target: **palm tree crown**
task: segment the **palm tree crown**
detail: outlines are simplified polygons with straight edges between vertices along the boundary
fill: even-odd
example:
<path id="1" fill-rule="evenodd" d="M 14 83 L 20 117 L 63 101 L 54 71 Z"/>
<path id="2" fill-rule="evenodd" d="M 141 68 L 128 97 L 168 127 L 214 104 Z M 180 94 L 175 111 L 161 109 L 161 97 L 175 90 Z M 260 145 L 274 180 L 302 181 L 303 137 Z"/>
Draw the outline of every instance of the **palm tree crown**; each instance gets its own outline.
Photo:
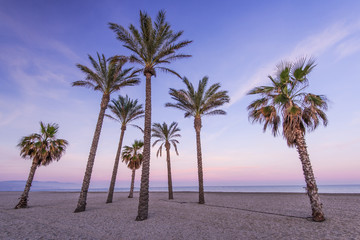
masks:
<path id="1" fill-rule="evenodd" d="M 166 149 L 167 146 L 170 148 L 170 143 L 173 145 L 176 153 L 178 156 L 177 144 L 179 144 L 179 142 L 176 138 L 182 136 L 178 133 L 180 130 L 178 127 L 178 123 L 174 122 L 172 122 L 169 127 L 165 122 L 162 124 L 158 123 L 154 123 L 153 125 L 152 132 L 152 137 L 158 138 L 154 141 L 154 142 L 152 146 L 154 147 L 157 143 L 161 143 L 157 152 L 157 156 L 162 155 L 162 148 L 164 144 Z"/>
<path id="2" fill-rule="evenodd" d="M 105 115 L 108 117 L 114 120 L 119 122 L 124 126 L 125 126 L 129 123 L 140 118 L 144 117 L 144 112 L 142 104 L 138 104 L 138 100 L 136 98 L 135 100 L 131 99 L 126 95 L 126 97 L 120 96 L 119 94 L 118 99 L 113 99 L 111 100 L 111 104 L 108 106 L 111 111 L 113 115 L 113 116 L 109 115 Z"/>
<path id="3" fill-rule="evenodd" d="M 184 117 L 199 117 L 203 115 L 224 115 L 227 113 L 225 111 L 217 108 L 230 101 L 227 91 L 219 91 L 220 85 L 219 83 L 213 84 L 207 90 L 208 77 L 204 77 L 200 82 L 196 91 L 192 83 L 191 84 L 185 76 L 183 80 L 187 88 L 187 89 L 176 90 L 171 88 L 170 89 L 169 93 L 176 102 L 177 103 L 167 103 L 165 107 L 173 107 L 185 111 Z"/>
<path id="4" fill-rule="evenodd" d="M 88 55 L 94 70 L 91 69 L 86 66 L 79 64 L 76 65 L 80 70 L 86 74 L 85 80 L 81 80 L 73 82 L 72 86 L 81 86 L 90 88 L 97 91 L 101 91 L 104 95 L 105 94 L 109 95 L 114 92 L 125 86 L 132 86 L 138 84 L 139 80 L 136 76 L 136 72 L 131 72 L 133 68 L 122 69 L 126 62 L 126 58 L 121 56 L 115 56 L 111 58 L 106 59 L 103 53 L 101 56 L 97 52 L 98 63 L 92 56 Z"/>
<path id="5" fill-rule="evenodd" d="M 174 71 L 168 68 L 159 65 L 167 64 L 174 60 L 189 57 L 192 55 L 180 54 L 176 53 L 176 51 L 184 47 L 192 42 L 187 40 L 178 42 L 179 37 L 183 34 L 183 31 L 173 32 L 169 23 L 165 21 L 165 11 L 159 11 L 156 20 L 153 25 L 151 17 L 147 15 L 147 13 L 140 11 L 140 31 L 134 25 L 130 25 L 128 30 L 122 26 L 114 23 L 109 23 L 110 28 L 116 33 L 118 39 L 123 42 L 123 46 L 134 52 L 130 57 L 130 61 L 142 65 L 142 68 L 137 71 L 144 71 L 144 74 L 149 73 L 156 76 L 156 72 L 155 69 L 159 69 L 163 71 L 172 73 L 180 77 L 180 75 Z"/>
<path id="6" fill-rule="evenodd" d="M 248 106 L 249 114 L 249 118 L 254 122 L 264 123 L 264 131 L 270 126 L 275 137 L 279 132 L 279 127 L 282 121 L 283 136 L 287 140 L 288 145 L 293 147 L 296 143 L 296 132 L 301 131 L 304 135 L 306 130 L 311 131 L 315 129 L 319 124 L 321 120 L 326 127 L 328 122 L 326 114 L 324 112 L 327 108 L 327 101 L 326 96 L 303 92 L 308 85 L 308 81 L 307 76 L 316 65 L 313 59 L 306 60 L 306 58 L 302 58 L 294 63 L 283 62 L 277 66 L 278 70 L 277 74 L 275 78 L 268 76 L 271 81 L 271 86 L 263 86 L 252 89 L 248 94 L 250 95 L 259 94 L 261 97 L 255 100 Z"/>
<path id="7" fill-rule="evenodd" d="M 43 165 L 45 166 L 49 164 L 53 161 L 58 161 L 65 152 L 68 142 L 63 139 L 56 139 L 56 135 L 59 128 L 58 124 L 46 124 L 46 125 L 42 122 L 40 122 L 40 134 L 37 133 L 26 136 L 21 139 L 18 145 L 20 149 L 20 153 L 21 157 L 25 158 L 29 158 L 36 162 L 38 166 Z"/>
<path id="8" fill-rule="evenodd" d="M 143 159 L 142 148 L 144 144 L 143 141 L 139 140 L 135 140 L 133 144 L 130 146 L 124 146 L 124 148 L 122 154 L 122 161 L 125 162 L 125 163 L 129 169 L 139 169 L 141 165 Z"/>

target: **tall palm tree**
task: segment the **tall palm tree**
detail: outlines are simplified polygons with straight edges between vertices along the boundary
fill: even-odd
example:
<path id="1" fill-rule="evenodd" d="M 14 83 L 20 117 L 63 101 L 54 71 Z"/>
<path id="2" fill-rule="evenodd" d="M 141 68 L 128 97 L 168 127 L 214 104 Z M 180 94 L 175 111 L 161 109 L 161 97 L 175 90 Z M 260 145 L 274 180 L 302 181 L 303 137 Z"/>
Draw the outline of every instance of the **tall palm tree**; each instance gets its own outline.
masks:
<path id="1" fill-rule="evenodd" d="M 43 165 L 45 166 L 49 164 L 54 161 L 59 161 L 61 157 L 65 152 L 68 142 L 63 139 L 57 139 L 56 137 L 59 127 L 56 123 L 49 124 L 45 124 L 42 122 L 40 122 L 40 134 L 36 133 L 26 136 L 22 138 L 17 146 L 20 148 L 20 154 L 22 158 L 32 159 L 32 164 L 26 185 L 24 191 L 21 196 L 19 202 L 14 209 L 27 208 L 28 196 L 37 167 Z"/>
<path id="2" fill-rule="evenodd" d="M 85 75 L 85 79 L 83 80 L 73 82 L 71 86 L 80 86 L 90 88 L 96 91 L 102 92 L 102 98 L 100 106 L 100 110 L 89 155 L 80 195 L 77 206 L 74 212 L 80 212 L 85 211 L 86 205 L 87 194 L 90 182 L 93 167 L 101 130 L 104 117 L 110 98 L 111 93 L 115 92 L 126 86 L 132 86 L 138 84 L 139 81 L 134 72 L 131 72 L 132 68 L 123 69 L 124 64 L 126 63 L 126 59 L 124 57 L 116 56 L 109 59 L 106 59 L 104 55 L 100 56 L 97 52 L 98 63 L 94 58 L 89 55 L 89 59 L 94 69 L 94 70 L 78 63 L 77 66 Z"/>
<path id="3" fill-rule="evenodd" d="M 194 126 L 196 134 L 197 154 L 199 189 L 199 203 L 204 205 L 205 201 L 203 183 L 202 157 L 200 136 L 200 132 L 202 125 L 201 117 L 205 115 L 224 115 L 227 113 L 223 110 L 217 108 L 221 107 L 224 104 L 230 101 L 227 91 L 219 91 L 221 85 L 218 83 L 211 85 L 207 90 L 208 77 L 203 77 L 199 82 L 197 90 L 196 91 L 192 83 L 191 84 L 185 76 L 183 79 L 183 81 L 186 86 L 186 89 L 177 90 L 170 88 L 169 94 L 171 95 L 172 99 L 176 101 L 176 103 L 167 103 L 165 107 L 173 107 L 181 110 L 185 112 L 184 118 L 192 116 L 194 118 Z"/>
<path id="4" fill-rule="evenodd" d="M 113 114 L 113 116 L 107 114 L 106 116 L 114 120 L 119 122 L 121 125 L 121 133 L 114 165 L 112 175 L 110 186 L 106 203 L 111 203 L 113 198 L 113 194 L 115 185 L 119 162 L 122 145 L 123 140 L 125 131 L 128 123 L 129 123 L 144 116 L 144 112 L 143 109 L 142 104 L 138 104 L 138 99 L 134 100 L 130 99 L 126 94 L 125 98 L 119 95 L 117 100 L 115 99 L 111 100 L 112 104 L 109 105 L 109 108 Z"/>
<path id="5" fill-rule="evenodd" d="M 124 150 L 122 154 L 122 161 L 126 163 L 128 168 L 132 170 L 131 184 L 130 188 L 130 192 L 128 198 L 133 198 L 133 194 L 135 177 L 135 171 L 140 168 L 141 165 L 143 161 L 143 158 L 142 149 L 144 145 L 143 141 L 135 140 L 132 146 L 124 146 Z"/>
<path id="6" fill-rule="evenodd" d="M 269 127 L 275 137 L 278 134 L 280 125 L 282 122 L 282 133 L 289 147 L 296 147 L 301 161 L 306 184 L 307 193 L 310 199 L 313 221 L 324 221 L 325 219 L 321 204 L 315 179 L 305 141 L 305 137 L 306 130 L 310 131 L 315 130 L 321 121 L 326 126 L 328 121 L 326 115 L 323 110 L 327 110 L 327 101 L 326 96 L 303 92 L 308 85 L 308 75 L 316 65 L 313 59 L 302 58 L 295 62 L 283 62 L 277 66 L 278 70 L 276 77 L 268 76 L 272 83 L 268 86 L 261 86 L 253 89 L 247 94 L 254 95 L 260 95 L 259 99 L 255 100 L 248 106 L 249 114 L 249 118 L 254 122 L 264 123 L 264 132 Z"/>
<path id="7" fill-rule="evenodd" d="M 150 158 L 151 146 L 151 80 L 152 76 L 156 76 L 156 69 L 174 74 L 180 78 L 179 74 L 173 70 L 163 66 L 170 63 L 175 60 L 188 57 L 192 55 L 178 54 L 178 50 L 186 46 L 192 42 L 187 40 L 183 41 L 178 41 L 179 37 L 183 34 L 183 31 L 173 32 L 169 23 L 165 22 L 165 12 L 160 10 L 153 25 L 151 17 L 140 11 L 140 30 L 131 24 L 128 30 L 122 26 L 114 23 L 109 23 L 110 28 L 116 33 L 118 39 L 122 42 L 124 47 L 128 48 L 133 54 L 129 57 L 130 61 L 140 64 L 141 68 L 137 71 L 142 71 L 146 79 L 146 88 L 144 132 L 144 159 L 142 171 L 141 184 L 137 220 L 140 221 L 147 219 L 148 215 L 149 185 Z"/>
<path id="8" fill-rule="evenodd" d="M 152 146 L 154 147 L 157 143 L 161 143 L 158 149 L 157 153 L 157 157 L 162 155 L 162 150 L 163 144 L 165 147 L 167 156 L 166 161 L 167 161 L 168 183 L 168 189 L 169 199 L 173 199 L 172 179 L 171 174 L 170 154 L 170 150 L 171 144 L 173 145 L 176 153 L 178 155 L 177 145 L 175 144 L 179 144 L 178 140 L 176 138 L 182 136 L 178 133 L 180 130 L 178 127 L 178 123 L 174 122 L 172 122 L 169 127 L 165 122 L 162 124 L 158 123 L 154 123 L 153 125 L 152 132 L 152 137 L 156 138 Z"/>

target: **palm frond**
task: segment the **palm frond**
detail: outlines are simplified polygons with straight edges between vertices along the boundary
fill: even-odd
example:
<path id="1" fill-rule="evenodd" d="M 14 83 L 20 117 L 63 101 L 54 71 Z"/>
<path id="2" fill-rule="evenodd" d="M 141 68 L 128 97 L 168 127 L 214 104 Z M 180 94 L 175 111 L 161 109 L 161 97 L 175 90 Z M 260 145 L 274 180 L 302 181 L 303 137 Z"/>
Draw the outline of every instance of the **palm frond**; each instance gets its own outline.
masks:
<path id="1" fill-rule="evenodd" d="M 168 73 L 172 73 L 180 77 L 180 75 L 173 70 L 160 66 L 163 64 L 167 64 L 175 60 L 191 56 L 187 54 L 177 54 L 176 52 L 183 48 L 192 42 L 187 40 L 183 41 L 179 41 L 179 37 L 182 35 L 183 31 L 173 32 L 169 23 L 166 22 L 165 17 L 165 11 L 159 11 L 155 21 L 153 22 L 150 16 L 145 12 L 140 11 L 140 15 L 139 30 L 134 25 L 130 25 L 128 29 L 126 29 L 122 26 L 114 23 L 109 23 L 109 27 L 114 31 L 118 39 L 122 42 L 124 46 L 134 53 L 130 57 L 130 62 L 134 62 L 141 65 L 143 71 L 156 75 L 155 67 L 159 68 L 159 69 Z"/>
<path id="2" fill-rule="evenodd" d="M 226 112 L 223 110 L 215 110 L 207 112 L 203 115 L 226 115 Z"/>
<path id="3" fill-rule="evenodd" d="M 156 67 L 156 69 L 160 69 L 162 71 L 166 73 L 171 73 L 175 75 L 180 78 L 182 77 L 178 74 L 178 73 L 171 69 L 164 67 Z"/>

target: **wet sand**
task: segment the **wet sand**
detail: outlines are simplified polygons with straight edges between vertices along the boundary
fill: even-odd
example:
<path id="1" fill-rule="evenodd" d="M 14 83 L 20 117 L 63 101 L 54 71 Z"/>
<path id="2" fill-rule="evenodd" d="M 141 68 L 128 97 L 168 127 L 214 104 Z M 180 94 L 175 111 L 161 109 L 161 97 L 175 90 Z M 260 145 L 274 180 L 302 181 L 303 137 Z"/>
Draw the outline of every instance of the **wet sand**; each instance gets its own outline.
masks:
<path id="1" fill-rule="evenodd" d="M 138 193 L 134 193 L 134 199 L 127 199 L 128 193 L 115 193 L 113 203 L 105 204 L 107 193 L 88 193 L 87 210 L 81 213 L 73 213 L 80 193 L 50 192 L 30 192 L 29 199 L 29 208 L 13 210 L 20 196 L 21 192 L 0 192 L 0 239 L 323 239 L 360 239 L 360 194 L 321 194 L 326 220 L 320 223 L 312 222 L 310 206 L 308 198 L 305 194 L 267 193 L 205 193 L 206 205 L 197 204 L 198 193 L 174 193 L 174 200 L 167 200 L 167 193 L 150 193 L 149 216 L 147 220 L 140 222 L 135 221 L 138 203 Z"/>

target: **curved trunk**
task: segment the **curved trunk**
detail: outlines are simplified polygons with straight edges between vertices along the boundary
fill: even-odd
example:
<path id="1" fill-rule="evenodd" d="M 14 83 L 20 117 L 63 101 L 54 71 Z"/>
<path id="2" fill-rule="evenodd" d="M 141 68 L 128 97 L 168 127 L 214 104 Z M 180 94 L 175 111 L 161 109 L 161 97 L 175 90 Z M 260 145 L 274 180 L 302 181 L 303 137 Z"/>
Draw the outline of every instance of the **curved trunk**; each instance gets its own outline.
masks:
<path id="1" fill-rule="evenodd" d="M 104 94 L 102 98 L 101 105 L 96 127 L 89 155 L 86 169 L 80 194 L 80 195 L 77 206 L 74 212 L 80 212 L 85 211 L 86 207 L 86 203 L 87 195 L 91 177 L 93 167 L 96 153 L 100 135 L 104 117 L 106 109 L 108 105 L 110 99 L 110 95 L 108 94 Z"/>
<path id="2" fill-rule="evenodd" d="M 313 220 L 317 222 L 320 222 L 325 220 L 324 214 L 322 209 L 322 205 L 318 194 L 318 190 L 316 182 L 310 161 L 305 140 L 304 135 L 299 129 L 296 134 L 296 147 L 302 164 L 303 172 L 305 178 L 307 193 L 310 199 L 310 204 L 311 204 Z"/>
<path id="3" fill-rule="evenodd" d="M 24 208 L 28 207 L 27 206 L 28 196 L 28 194 L 30 190 L 35 173 L 36 170 L 38 165 L 36 161 L 33 161 L 28 178 L 27 182 L 25 186 L 24 191 L 21 196 L 19 202 L 15 207 L 15 209 Z"/>
<path id="4" fill-rule="evenodd" d="M 165 145 L 167 154 L 167 165 L 168 181 L 168 191 L 169 199 L 173 199 L 173 193 L 172 182 L 171 171 L 170 154 L 170 145 L 168 141 Z"/>
<path id="5" fill-rule="evenodd" d="M 133 198 L 134 185 L 135 177 L 135 173 L 136 169 L 134 169 L 136 168 L 132 169 L 131 184 L 130 188 L 130 192 L 128 198 Z"/>
<path id="6" fill-rule="evenodd" d="M 135 221 L 141 221 L 147 219 L 148 215 L 149 190 L 149 176 L 150 168 L 151 138 L 151 77 L 151 73 L 147 72 L 145 73 L 146 79 L 146 94 L 145 109 L 144 132 L 143 160 L 142 169 L 141 182 L 139 200 L 138 210 L 138 214 Z"/>
<path id="7" fill-rule="evenodd" d="M 123 140 L 125 131 L 126 130 L 126 126 L 123 125 L 121 128 L 120 140 L 119 141 L 117 152 L 113 169 L 111 181 L 108 193 L 108 195 L 106 203 L 112 203 L 114 190 L 115 186 L 116 179 L 117 175 L 118 168 L 120 157 L 122 145 Z"/>
<path id="8" fill-rule="evenodd" d="M 194 121 L 194 125 L 196 133 L 196 137 L 197 153 L 198 172 L 199 190 L 199 204 L 204 204 L 205 202 L 204 194 L 203 179 L 202 159 L 201 145 L 200 132 L 202 126 L 201 123 L 201 118 L 199 117 L 195 117 Z"/>

